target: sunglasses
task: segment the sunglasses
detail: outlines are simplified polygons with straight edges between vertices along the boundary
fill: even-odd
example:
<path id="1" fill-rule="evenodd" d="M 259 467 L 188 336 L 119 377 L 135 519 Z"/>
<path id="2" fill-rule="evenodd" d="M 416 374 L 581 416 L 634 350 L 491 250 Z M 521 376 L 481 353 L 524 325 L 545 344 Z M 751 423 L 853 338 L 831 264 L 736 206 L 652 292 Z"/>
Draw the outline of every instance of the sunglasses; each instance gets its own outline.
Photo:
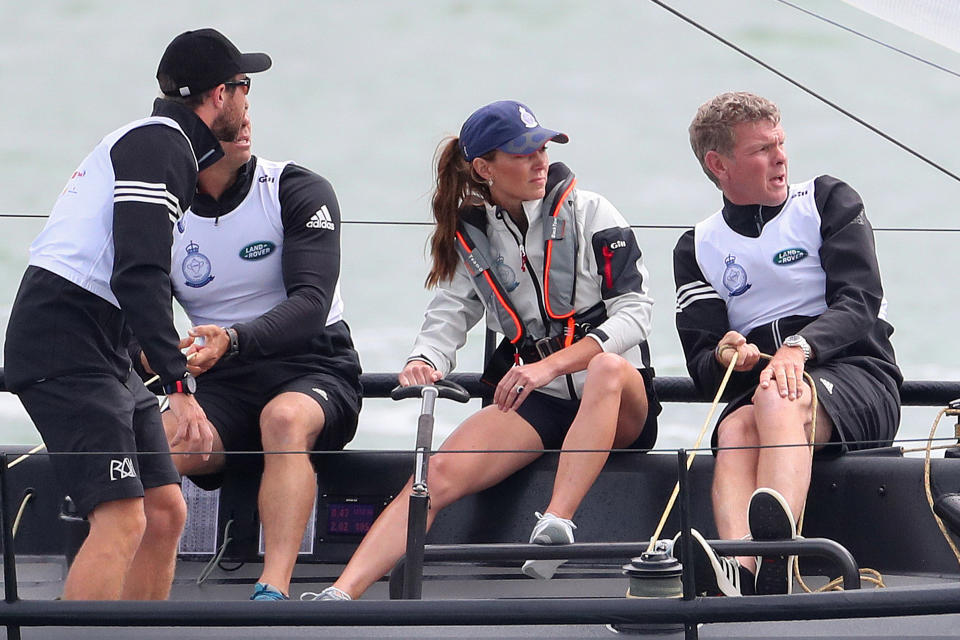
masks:
<path id="1" fill-rule="evenodd" d="M 246 77 L 240 80 L 230 81 L 223 82 L 223 84 L 228 87 L 241 87 L 244 94 L 248 94 L 251 86 L 251 77 Z"/>

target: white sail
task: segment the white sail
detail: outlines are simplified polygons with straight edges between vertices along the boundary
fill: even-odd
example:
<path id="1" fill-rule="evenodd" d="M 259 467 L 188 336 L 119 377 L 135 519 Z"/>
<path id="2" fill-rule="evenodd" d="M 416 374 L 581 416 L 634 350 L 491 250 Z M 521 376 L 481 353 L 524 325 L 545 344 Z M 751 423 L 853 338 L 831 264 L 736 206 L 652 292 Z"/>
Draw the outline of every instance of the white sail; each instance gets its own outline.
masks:
<path id="1" fill-rule="evenodd" d="M 956 0 L 844 0 L 849 4 L 898 26 L 960 53 L 960 1 Z"/>

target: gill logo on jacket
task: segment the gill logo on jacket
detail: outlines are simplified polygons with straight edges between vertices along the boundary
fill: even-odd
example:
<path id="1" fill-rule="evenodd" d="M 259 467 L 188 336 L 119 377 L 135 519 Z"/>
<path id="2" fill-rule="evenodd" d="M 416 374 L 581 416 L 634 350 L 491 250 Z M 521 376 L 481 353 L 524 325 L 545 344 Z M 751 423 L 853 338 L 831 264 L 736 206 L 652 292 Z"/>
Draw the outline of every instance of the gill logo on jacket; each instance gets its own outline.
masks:
<path id="1" fill-rule="evenodd" d="M 798 262 L 809 256 L 809 254 L 805 249 L 797 247 L 799 248 L 793 248 L 785 249 L 776 253 L 772 260 L 775 265 L 783 266 Z"/>

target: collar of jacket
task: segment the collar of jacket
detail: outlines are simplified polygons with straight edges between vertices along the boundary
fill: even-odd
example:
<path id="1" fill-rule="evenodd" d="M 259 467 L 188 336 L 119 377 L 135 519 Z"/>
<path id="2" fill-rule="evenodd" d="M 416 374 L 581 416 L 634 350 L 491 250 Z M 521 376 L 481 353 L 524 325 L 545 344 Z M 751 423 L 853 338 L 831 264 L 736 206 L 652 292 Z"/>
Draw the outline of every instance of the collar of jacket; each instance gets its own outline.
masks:
<path id="1" fill-rule="evenodd" d="M 724 196 L 722 214 L 725 221 L 732 230 L 747 237 L 759 237 L 763 226 L 779 214 L 789 198 L 789 193 L 787 198 L 779 206 L 763 206 L 758 204 L 744 205 L 735 205 Z"/>
<path id="2" fill-rule="evenodd" d="M 190 141 L 198 162 L 198 170 L 202 170 L 210 166 L 223 157 L 224 153 L 217 139 L 207 126 L 196 114 L 193 110 L 181 104 L 158 98 L 154 102 L 152 115 L 170 118 L 177 122 Z"/>
<path id="3" fill-rule="evenodd" d="M 191 207 L 191 211 L 200 217 L 211 218 L 226 215 L 238 207 L 247 195 L 253 182 L 255 173 L 254 169 L 257 161 L 255 156 L 251 156 L 250 160 L 238 169 L 234 183 L 226 189 L 218 200 L 208 194 L 199 192 L 195 194 Z"/>

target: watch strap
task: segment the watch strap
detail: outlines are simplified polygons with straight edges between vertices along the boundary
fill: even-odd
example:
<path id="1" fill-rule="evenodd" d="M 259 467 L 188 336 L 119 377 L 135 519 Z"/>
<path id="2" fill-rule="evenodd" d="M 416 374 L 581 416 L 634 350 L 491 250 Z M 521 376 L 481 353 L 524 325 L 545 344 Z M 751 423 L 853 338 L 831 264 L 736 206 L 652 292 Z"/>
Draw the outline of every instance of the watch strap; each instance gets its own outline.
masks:
<path id="1" fill-rule="evenodd" d="M 232 327 L 222 327 L 226 333 L 229 340 L 228 348 L 223 357 L 225 359 L 231 358 L 239 354 L 239 338 L 237 330 Z"/>

